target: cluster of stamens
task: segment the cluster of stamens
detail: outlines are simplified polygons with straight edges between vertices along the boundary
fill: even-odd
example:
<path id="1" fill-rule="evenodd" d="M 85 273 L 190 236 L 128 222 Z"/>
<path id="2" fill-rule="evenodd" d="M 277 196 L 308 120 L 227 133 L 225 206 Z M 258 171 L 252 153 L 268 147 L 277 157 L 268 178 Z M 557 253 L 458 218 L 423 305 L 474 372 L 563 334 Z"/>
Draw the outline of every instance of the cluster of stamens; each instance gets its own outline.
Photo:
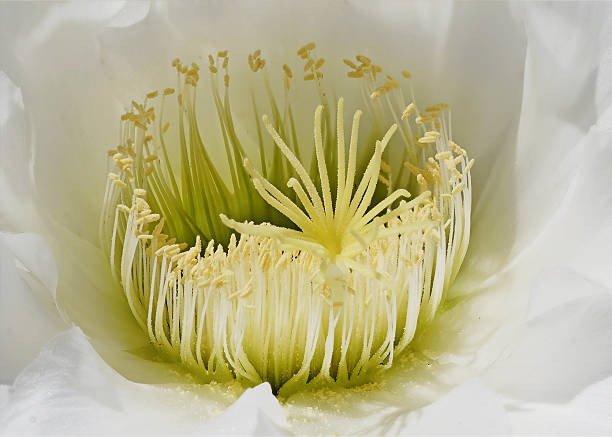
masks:
<path id="1" fill-rule="evenodd" d="M 229 174 L 219 171 L 198 128 L 195 107 L 200 67 L 173 61 L 178 77 L 177 88 L 149 92 L 142 103 L 135 102 L 121 118 L 120 144 L 108 154 L 114 169 L 108 176 L 100 225 L 100 237 L 115 276 L 122 286 L 135 319 L 157 349 L 207 379 L 224 380 L 236 379 L 250 386 L 268 380 L 276 391 L 287 394 L 304 387 L 333 384 L 348 386 L 364 383 L 374 370 L 390 367 L 395 356 L 409 346 L 419 327 L 433 319 L 465 256 L 469 239 L 471 192 L 470 170 L 474 161 L 450 137 L 450 112 L 444 103 L 419 111 L 411 91 L 411 104 L 405 104 L 401 86 L 368 58 L 358 54 L 356 61 L 344 60 L 350 69 L 348 77 L 359 79 L 367 113 L 373 118 L 372 144 L 359 146 L 360 110 L 354 113 L 349 139 L 345 137 L 343 99 L 330 106 L 321 82 L 324 59 L 314 55 L 314 42 L 297 50 L 304 64 L 304 81 L 314 81 L 321 103 L 315 110 L 313 146 L 308 148 L 298 136 L 291 105 L 292 68 L 282 65 L 285 105 L 276 105 L 260 49 L 248 56 L 250 71 L 260 74 L 269 93 L 273 117 L 263 116 L 261 127 L 257 106 L 253 99 L 259 149 L 246 151 L 237 133 L 229 99 L 229 54 L 225 50 L 209 57 L 212 98 L 219 119 Z M 179 111 L 175 130 L 163 119 L 168 97 L 175 94 Z M 273 153 L 265 152 L 262 126 L 274 143 Z M 371 148 L 366 160 L 359 159 L 359 147 Z M 309 168 L 303 158 L 309 151 L 312 157 Z"/>

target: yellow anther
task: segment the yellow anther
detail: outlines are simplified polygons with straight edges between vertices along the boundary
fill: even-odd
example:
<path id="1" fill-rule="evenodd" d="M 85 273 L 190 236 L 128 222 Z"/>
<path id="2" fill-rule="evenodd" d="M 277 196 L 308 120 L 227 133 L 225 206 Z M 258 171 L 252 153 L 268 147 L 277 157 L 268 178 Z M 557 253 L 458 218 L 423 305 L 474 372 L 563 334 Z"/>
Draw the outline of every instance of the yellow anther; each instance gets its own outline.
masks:
<path id="1" fill-rule="evenodd" d="M 148 99 L 152 99 L 158 96 L 159 92 L 160 91 L 154 91 L 147 93 L 146 96 Z"/>
<path id="2" fill-rule="evenodd" d="M 145 158 L 145 162 L 148 163 L 152 162 L 158 159 L 157 155 L 150 155 Z"/>
<path id="3" fill-rule="evenodd" d="M 306 75 L 305 74 L 304 79 L 305 81 L 309 81 L 314 79 L 314 74 L 312 73 L 310 73 Z"/>
<path id="4" fill-rule="evenodd" d="M 456 186 L 455 187 L 452 191 L 452 195 L 455 195 L 459 193 L 466 188 L 466 184 L 464 181 Z"/>
<path id="5" fill-rule="evenodd" d="M 372 60 L 369 58 L 363 55 L 358 55 L 357 54 L 356 59 L 360 62 L 365 66 L 367 66 L 371 64 Z"/>
<path id="6" fill-rule="evenodd" d="M 380 166 L 382 171 L 386 173 L 391 173 L 392 170 L 390 165 L 386 162 L 385 161 L 381 161 L 381 166 Z"/>
<path id="7" fill-rule="evenodd" d="M 165 88 L 163 92 L 164 97 L 165 96 L 173 94 L 176 91 L 172 88 Z"/>
<path id="8" fill-rule="evenodd" d="M 164 133 L 169 129 L 170 123 L 168 122 L 166 122 L 163 127 L 162 129 L 162 133 Z"/>
<path id="9" fill-rule="evenodd" d="M 414 103 L 410 103 L 404 110 L 402 114 L 401 119 L 404 120 L 410 116 L 416 109 L 416 107 Z"/>
<path id="10" fill-rule="evenodd" d="M 402 70 L 402 72 L 401 73 L 404 78 L 409 79 L 412 77 L 410 72 L 409 72 L 406 70 Z"/>
<path id="11" fill-rule="evenodd" d="M 118 210 L 128 214 L 131 213 L 131 209 L 130 208 L 123 204 L 118 204 L 117 207 Z"/>
<path id="12" fill-rule="evenodd" d="M 253 56 L 254 58 L 258 58 L 261 54 L 262 53 L 261 49 L 258 49 L 254 51 Z"/>
<path id="13" fill-rule="evenodd" d="M 226 88 L 230 86 L 229 85 L 230 78 L 228 74 L 225 74 L 224 77 L 224 84 Z"/>
<path id="14" fill-rule="evenodd" d="M 343 59 L 343 61 L 346 65 L 355 70 L 358 68 L 355 63 L 348 59 Z"/>
<path id="15" fill-rule="evenodd" d="M 311 42 L 307 44 L 298 49 L 297 53 L 298 55 L 302 55 L 316 48 L 316 44 L 313 42 Z"/>
<path id="16" fill-rule="evenodd" d="M 165 250 L 165 255 L 168 257 L 172 258 L 176 255 L 180 253 L 180 249 L 177 245 L 173 245 L 174 247 Z M 168 281 L 174 281 L 175 276 L 176 276 L 174 272 L 169 275 Z"/>
<path id="17" fill-rule="evenodd" d="M 315 61 L 313 59 L 309 59 L 307 63 L 304 66 L 304 71 L 306 71 L 310 70 L 313 65 Z"/>
<path id="18" fill-rule="evenodd" d="M 147 223 L 158 221 L 160 218 L 160 214 L 156 214 L 149 214 L 148 215 L 144 217 L 144 222 Z"/>
<path id="19" fill-rule="evenodd" d="M 283 67 L 282 67 L 285 73 L 285 74 L 288 78 L 292 78 L 293 76 L 292 72 L 288 65 L 286 64 L 284 64 Z"/>
<path id="20" fill-rule="evenodd" d="M 390 183 L 388 179 L 381 175 L 379 175 L 378 178 L 379 181 L 385 185 L 385 186 L 390 187 Z"/>
<path id="21" fill-rule="evenodd" d="M 319 58 L 314 67 L 315 70 L 317 70 L 325 63 L 325 59 L 323 58 Z"/>
<path id="22" fill-rule="evenodd" d="M 115 180 L 119 179 L 119 176 L 117 174 L 110 172 L 112 173 L 108 173 L 108 178 L 111 180 Z"/>
<path id="23" fill-rule="evenodd" d="M 396 88 L 395 89 L 399 88 L 399 84 L 395 81 L 389 76 L 388 75 L 386 85 L 392 88 Z"/>
<path id="24" fill-rule="evenodd" d="M 127 186 L 127 184 L 123 181 L 119 179 L 117 179 L 113 181 L 113 183 L 121 188 L 126 188 Z"/>
<path id="25" fill-rule="evenodd" d="M 255 69 L 254 59 L 251 53 L 250 55 L 249 53 L 248 58 L 248 63 L 250 68 L 253 72 L 257 71 Z"/>
<path id="26" fill-rule="evenodd" d="M 146 234 L 142 234 L 138 236 L 139 241 L 140 240 L 152 240 L 154 238 L 153 235 Z"/>
<path id="27" fill-rule="evenodd" d="M 453 141 L 449 141 L 449 147 L 456 153 L 463 156 L 467 156 L 467 155 L 466 151 L 459 146 Z"/>
<path id="28" fill-rule="evenodd" d="M 422 191 L 427 191 L 428 189 L 428 185 L 426 180 L 424 176 L 421 173 L 416 176 L 416 178 L 418 183 Z"/>
<path id="29" fill-rule="evenodd" d="M 176 67 L 179 64 L 180 60 L 179 58 L 175 58 L 172 62 L 172 64 L 171 62 L 172 67 Z"/>
<path id="30" fill-rule="evenodd" d="M 428 158 L 428 162 L 432 167 L 438 171 L 440 170 L 440 168 L 437 162 L 431 157 Z"/>
<path id="31" fill-rule="evenodd" d="M 347 76 L 351 78 L 360 78 L 364 76 L 363 71 L 359 70 L 357 71 L 351 71 L 347 72 Z"/>
<path id="32" fill-rule="evenodd" d="M 219 58 L 223 58 L 227 57 L 228 51 L 229 50 L 222 50 L 224 51 L 219 51 L 217 54 L 217 55 Z"/>
<path id="33" fill-rule="evenodd" d="M 143 197 L 146 196 L 146 190 L 138 188 L 134 190 L 134 194 L 137 196 Z"/>
<path id="34" fill-rule="evenodd" d="M 422 144 L 426 144 L 435 143 L 437 140 L 437 138 L 429 136 L 424 136 L 419 139 L 418 142 Z"/>
<path id="35" fill-rule="evenodd" d="M 153 166 L 149 166 L 149 168 L 148 166 L 145 172 L 145 176 L 148 176 L 153 173 L 154 169 L 154 167 Z"/>
<path id="36" fill-rule="evenodd" d="M 473 165 L 475 161 L 474 159 L 471 159 L 466 166 L 465 171 L 466 173 L 469 172 Z"/>
<path id="37" fill-rule="evenodd" d="M 438 138 L 440 137 L 440 132 L 434 131 L 427 131 L 426 133 L 425 131 L 425 136 L 430 136 Z"/>
<path id="38" fill-rule="evenodd" d="M 139 211 L 150 209 L 148 203 L 143 199 L 139 197 L 138 196 L 135 200 L 136 206 Z"/>
<path id="39" fill-rule="evenodd" d="M 444 151 L 446 152 L 441 152 L 436 154 L 435 157 L 435 159 L 440 160 L 448 159 L 452 158 L 452 152 L 448 151 Z"/>

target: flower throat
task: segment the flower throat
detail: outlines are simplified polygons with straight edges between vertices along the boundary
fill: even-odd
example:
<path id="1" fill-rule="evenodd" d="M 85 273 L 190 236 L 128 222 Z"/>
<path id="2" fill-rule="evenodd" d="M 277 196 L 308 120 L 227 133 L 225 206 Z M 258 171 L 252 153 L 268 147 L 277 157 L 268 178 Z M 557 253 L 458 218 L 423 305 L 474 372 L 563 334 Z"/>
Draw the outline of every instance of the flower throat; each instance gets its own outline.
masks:
<path id="1" fill-rule="evenodd" d="M 352 386 L 365 383 L 373 372 L 390 367 L 395 356 L 408 347 L 419 325 L 430 323 L 458 272 L 468 246 L 471 202 L 470 169 L 474 161 L 451 139 L 450 112 L 445 103 L 420 110 L 415 103 L 408 71 L 400 72 L 410 92 L 407 105 L 401 85 L 368 58 L 359 54 L 354 61 L 345 59 L 349 78 L 356 81 L 372 126 L 365 140 L 359 138 L 362 111 L 355 111 L 349 128 L 344 125 L 344 99 L 329 100 L 324 88 L 323 58 L 316 57 L 314 42 L 297 50 L 303 62 L 304 82 L 311 83 L 321 101 L 314 111 L 313 136 L 302 136 L 292 106 L 294 74 L 289 65 L 282 65 L 282 102 L 277 101 L 259 49 L 247 57 L 249 67 L 268 94 L 267 102 L 248 95 L 257 147 L 247 146 L 239 138 L 246 125 L 237 125 L 230 104 L 229 54 L 226 50 L 209 57 L 208 73 L 223 144 L 210 144 L 201 134 L 196 115 L 196 93 L 201 72 L 198 64 L 185 65 L 177 59 L 172 64 L 178 74 L 177 88 L 150 92 L 141 104 L 133 100 L 131 109 L 121 117 L 120 145 L 108 153 L 113 172 L 109 173 L 100 222 L 100 239 L 116 278 L 121 284 L 133 315 L 154 346 L 168 358 L 180 362 L 206 380 L 237 380 L 249 386 L 268 380 L 277 393 L 288 394 L 307 386 L 332 385 Z M 171 98 L 176 99 L 178 113 L 171 125 L 164 118 Z M 211 151 L 223 147 L 228 171 L 220 170 L 218 161 Z M 269 115 L 260 114 L 260 107 L 267 103 Z"/>

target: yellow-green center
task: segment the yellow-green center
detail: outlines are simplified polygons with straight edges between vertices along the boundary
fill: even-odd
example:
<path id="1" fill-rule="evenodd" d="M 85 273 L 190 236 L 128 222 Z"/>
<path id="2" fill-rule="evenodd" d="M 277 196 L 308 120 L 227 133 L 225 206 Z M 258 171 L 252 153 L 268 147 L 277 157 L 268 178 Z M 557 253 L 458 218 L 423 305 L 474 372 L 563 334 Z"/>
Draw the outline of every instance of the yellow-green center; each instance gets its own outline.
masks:
<path id="1" fill-rule="evenodd" d="M 108 154 L 116 170 L 109 175 L 100 224 L 100 237 L 116 279 L 121 282 L 134 317 L 156 348 L 204 377 L 217 380 L 237 379 L 249 385 L 269 380 L 276 392 L 289 393 L 307 385 L 329 384 L 352 385 L 363 383 L 374 370 L 391 366 L 394 355 L 406 349 L 414 337 L 417 325 L 431 321 L 462 264 L 469 240 L 471 194 L 470 169 L 474 161 L 450 137 L 450 112 L 444 103 L 419 111 L 412 94 L 407 105 L 400 85 L 367 57 L 358 55 L 355 62 L 346 60 L 349 77 L 359 81 L 365 108 L 373 126 L 365 140 L 358 138 L 362 111 L 355 111 L 350 130 L 345 132 L 343 99 L 329 103 L 322 81 L 324 60 L 315 56 L 313 42 L 299 49 L 298 55 L 304 62 L 305 82 L 312 82 L 321 102 L 314 111 L 313 136 L 300 135 L 292 107 L 292 69 L 283 64 L 283 103 L 277 103 L 259 50 L 249 56 L 249 66 L 268 92 L 268 116 L 258 113 L 264 104 L 252 95 L 247 97 L 251 102 L 258 149 L 246 151 L 238 133 L 247 121 L 234 118 L 229 97 L 229 54 L 224 51 L 208 58 L 212 95 L 221 132 L 222 144 L 207 143 L 196 118 L 196 91 L 201 69 L 194 63 L 190 68 L 175 60 L 178 88 L 151 92 L 122 117 L 120 145 Z M 178 114 L 171 130 L 164 113 L 170 96 L 177 96 Z M 225 149 L 226 171 L 211 151 Z M 409 84 L 410 74 L 402 72 Z"/>

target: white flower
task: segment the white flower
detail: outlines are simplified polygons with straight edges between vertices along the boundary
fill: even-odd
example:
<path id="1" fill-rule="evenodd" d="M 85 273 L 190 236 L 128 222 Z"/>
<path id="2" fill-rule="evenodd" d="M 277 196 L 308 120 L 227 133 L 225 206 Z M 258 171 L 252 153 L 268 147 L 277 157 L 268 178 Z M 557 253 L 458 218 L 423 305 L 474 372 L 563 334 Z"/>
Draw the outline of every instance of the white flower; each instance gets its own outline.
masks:
<path id="1" fill-rule="evenodd" d="M 606 5 L 519 5 L 468 3 L 407 4 L 388 1 L 374 7 L 365 2 L 337 3 L 248 3 L 162 4 L 105 2 L 85 4 L 2 4 L 0 32 L 0 193 L 2 197 L 0 251 L 0 349 L 0 427 L 8 433 L 228 433 L 239 434 L 284 432 L 307 433 L 612 433 L 610 385 L 612 372 L 612 304 L 609 248 L 612 236 L 612 195 L 609 191 L 612 130 L 610 103 L 612 84 L 608 63 L 612 46 L 610 7 Z M 362 388 L 295 393 L 279 404 L 266 384 L 244 391 L 236 384 L 191 384 L 168 364 L 151 360 L 144 338 L 98 247 L 97 228 L 105 169 L 103 153 L 117 142 L 116 117 L 131 96 L 140 95 L 167 84 L 167 62 L 172 58 L 195 59 L 228 47 L 236 60 L 257 47 L 281 63 L 305 42 L 316 39 L 329 61 L 364 51 L 392 70 L 411 69 L 419 102 L 449 101 L 453 108 L 453 134 L 479 162 L 472 172 L 474 198 L 470 247 L 460 273 L 447 297 L 448 307 L 414 340 L 414 351 L 395 360 L 393 367 Z M 248 78 L 235 75 L 232 99 L 235 117 L 251 115 Z M 216 132 L 217 120 L 200 113 L 201 130 Z M 349 87 L 338 80 L 336 93 L 350 99 Z M 298 116 L 310 119 L 314 105 L 303 105 Z M 55 337 L 35 356 L 47 339 L 74 325 Z"/>

